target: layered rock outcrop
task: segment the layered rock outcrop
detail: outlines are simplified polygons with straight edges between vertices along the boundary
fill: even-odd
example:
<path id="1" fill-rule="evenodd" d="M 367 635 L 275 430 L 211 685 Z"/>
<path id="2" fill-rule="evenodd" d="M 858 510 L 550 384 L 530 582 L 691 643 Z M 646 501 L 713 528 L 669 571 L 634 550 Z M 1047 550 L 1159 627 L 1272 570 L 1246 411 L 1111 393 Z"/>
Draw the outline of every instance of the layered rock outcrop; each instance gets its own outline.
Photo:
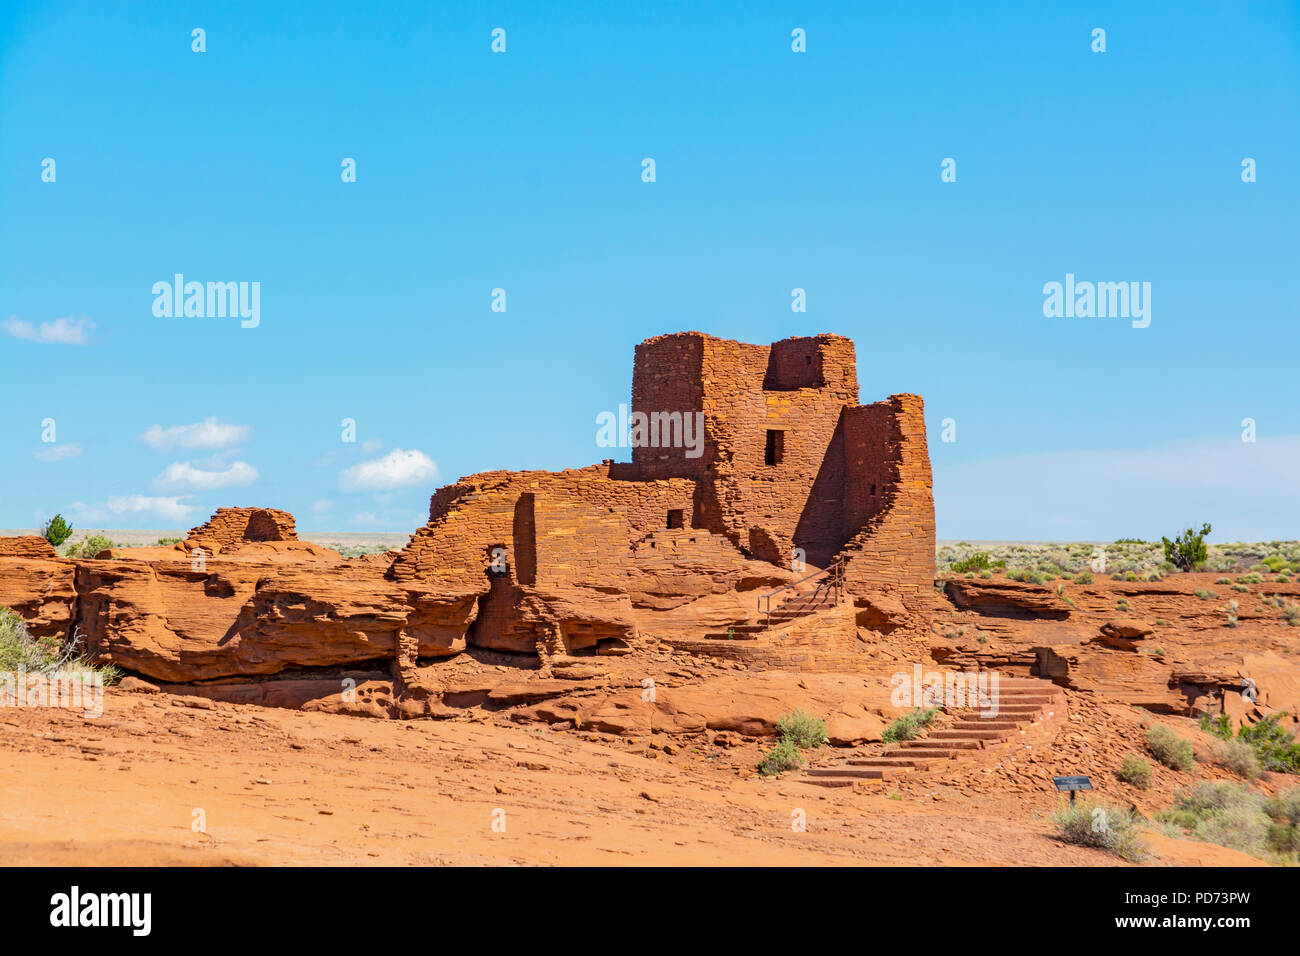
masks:
<path id="1" fill-rule="evenodd" d="M 549 670 L 552 661 L 581 656 L 620 658 L 657 639 L 723 623 L 753 606 L 755 596 L 838 561 L 842 606 L 784 633 L 790 643 L 858 655 L 855 614 L 889 630 L 926 611 L 933 565 L 933 506 L 921 399 L 907 394 L 860 406 L 852 341 L 826 334 L 757 346 L 688 332 L 649 339 L 636 348 L 630 421 L 632 461 L 554 472 L 487 472 L 464 478 L 433 493 L 428 521 L 400 552 L 351 560 L 298 538 L 292 514 L 272 508 L 223 508 L 172 548 L 112 549 L 99 560 L 66 562 L 32 544 L 0 570 L 0 596 L 42 630 L 79 629 L 94 656 L 161 683 L 339 681 L 345 668 L 390 674 L 392 707 L 437 697 L 441 678 L 428 674 L 431 664 L 469 654 L 505 655 Z M 782 662 L 776 652 L 751 657 L 751 667 Z"/>

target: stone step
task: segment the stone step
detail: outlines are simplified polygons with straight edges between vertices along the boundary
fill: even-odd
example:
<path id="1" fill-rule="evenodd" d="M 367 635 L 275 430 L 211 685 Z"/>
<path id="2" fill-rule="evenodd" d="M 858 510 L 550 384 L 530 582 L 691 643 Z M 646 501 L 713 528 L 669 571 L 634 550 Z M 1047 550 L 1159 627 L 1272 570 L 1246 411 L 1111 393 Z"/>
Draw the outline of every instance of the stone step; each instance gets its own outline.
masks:
<path id="1" fill-rule="evenodd" d="M 910 758 L 870 757 L 861 757 L 859 758 L 849 758 L 846 763 L 852 766 L 893 768 L 907 768 L 918 767 L 927 762 L 931 758 L 920 758 L 914 759 Z"/>
<path id="2" fill-rule="evenodd" d="M 1022 704 L 1018 701 L 1007 701 L 997 701 L 997 711 L 1001 714 L 1034 714 L 1053 705 L 1047 704 Z M 986 713 L 994 708 L 971 708 L 977 715 Z"/>
<path id="3" fill-rule="evenodd" d="M 1023 723 L 1014 720 L 974 718 L 959 721 L 950 728 L 956 730 L 974 730 L 978 729 L 991 730 L 1019 730 Z"/>
<path id="4" fill-rule="evenodd" d="M 761 632 L 746 632 L 742 633 L 738 631 L 733 634 L 725 632 L 709 632 L 704 634 L 704 639 L 709 640 L 738 641 L 756 641 Z"/>
<path id="5" fill-rule="evenodd" d="M 905 751 L 901 750 L 886 751 L 885 756 L 897 755 L 905 756 L 909 759 L 920 757 L 928 757 L 938 759 L 954 759 L 960 751 L 935 746 L 928 748 L 911 748 Z"/>
<path id="6" fill-rule="evenodd" d="M 852 787 L 856 781 L 851 778 L 829 777 L 805 777 L 798 778 L 798 782 L 806 784 L 831 788 L 835 788 Z"/>
<path id="7" fill-rule="evenodd" d="M 934 749 L 969 750 L 982 749 L 983 741 L 979 739 L 970 737 L 949 738 L 935 739 L 932 735 L 925 738 L 905 741 L 900 742 L 900 747 L 910 749 Z"/>
<path id="8" fill-rule="evenodd" d="M 995 730 L 990 730 L 982 728 L 954 727 L 949 729 L 934 731 L 924 739 L 937 740 L 964 739 L 995 740 L 1006 739 L 1009 735 L 1009 731 Z"/>
<path id="9" fill-rule="evenodd" d="M 832 777 L 856 779 L 885 779 L 897 773 L 896 768 L 880 767 L 873 768 L 854 766 L 838 766 L 840 767 L 817 768 L 811 768 L 805 771 L 808 776 L 815 777 Z"/>

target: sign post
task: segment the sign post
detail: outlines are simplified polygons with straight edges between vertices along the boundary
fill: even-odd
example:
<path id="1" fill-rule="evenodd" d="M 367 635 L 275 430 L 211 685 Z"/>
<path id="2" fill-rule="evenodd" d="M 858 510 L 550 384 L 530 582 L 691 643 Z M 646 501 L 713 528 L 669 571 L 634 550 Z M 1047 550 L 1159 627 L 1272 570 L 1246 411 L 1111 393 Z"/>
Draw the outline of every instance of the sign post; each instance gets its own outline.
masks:
<path id="1" fill-rule="evenodd" d="M 1077 791 L 1084 790 L 1093 790 L 1089 777 L 1080 775 L 1081 776 L 1071 776 L 1053 777 L 1053 781 L 1057 790 L 1062 792 L 1069 791 L 1071 804 L 1074 805 Z"/>

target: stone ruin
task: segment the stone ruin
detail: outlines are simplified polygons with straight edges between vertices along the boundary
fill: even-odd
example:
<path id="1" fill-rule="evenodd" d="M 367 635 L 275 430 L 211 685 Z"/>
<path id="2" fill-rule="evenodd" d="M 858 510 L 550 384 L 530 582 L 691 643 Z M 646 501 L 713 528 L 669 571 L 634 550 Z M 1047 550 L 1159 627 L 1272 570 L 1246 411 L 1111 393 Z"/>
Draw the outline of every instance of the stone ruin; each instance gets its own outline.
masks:
<path id="1" fill-rule="evenodd" d="M 348 667 L 390 677 L 392 711 L 412 716 L 438 697 L 438 662 L 470 654 L 537 667 L 573 657 L 634 655 L 648 645 L 742 662 L 749 666 L 851 667 L 860 650 L 858 629 L 926 628 L 934 601 L 934 507 L 922 399 L 909 393 L 859 405 L 854 343 L 837 335 L 789 338 L 765 347 L 688 332 L 651 338 L 635 348 L 631 417 L 643 413 L 660 441 L 633 446 L 631 460 L 556 472 L 487 472 L 468 476 L 433 493 L 428 521 L 401 551 L 352 559 L 297 539 L 291 514 L 273 509 L 224 508 L 172 549 L 115 549 L 110 560 L 66 561 L 44 552 L 12 557 L 0 545 L 0 599 L 46 633 L 81 631 L 92 654 L 138 677 L 165 683 L 229 684 L 236 698 L 277 702 L 268 681 L 336 683 Z M 687 421 L 703 423 L 698 444 L 678 440 Z M 207 558 L 199 570 L 189 556 L 199 547 Z"/>

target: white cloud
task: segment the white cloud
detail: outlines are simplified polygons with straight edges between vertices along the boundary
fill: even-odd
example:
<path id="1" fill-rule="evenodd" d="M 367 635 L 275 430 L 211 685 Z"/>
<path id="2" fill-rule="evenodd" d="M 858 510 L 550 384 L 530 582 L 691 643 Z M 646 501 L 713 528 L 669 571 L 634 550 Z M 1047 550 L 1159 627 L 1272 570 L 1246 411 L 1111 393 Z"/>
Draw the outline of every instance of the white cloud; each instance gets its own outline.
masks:
<path id="1" fill-rule="evenodd" d="M 112 496 L 103 504 L 88 505 L 83 502 L 75 502 L 69 509 L 74 520 L 84 523 L 105 523 L 120 515 L 147 513 L 172 521 L 184 521 L 197 509 L 195 505 L 183 504 L 184 500 L 193 496 L 154 497 L 141 495 Z"/>
<path id="2" fill-rule="evenodd" d="M 74 319 L 70 317 L 63 317 L 39 325 L 19 319 L 17 315 L 10 315 L 0 326 L 7 334 L 15 338 L 46 344 L 85 345 L 89 334 L 94 328 L 94 324 L 87 318 Z"/>
<path id="3" fill-rule="evenodd" d="M 1111 541 L 1123 536 L 1157 540 L 1193 523 L 1211 522 L 1213 541 L 1293 539 L 1300 536 L 1300 499 L 1294 494 L 1294 480 L 1300 461 L 1300 436 L 1260 437 L 1256 443 L 1242 442 L 1236 432 L 1227 437 L 1181 441 L 1153 449 L 1060 451 L 1007 456 L 944 465 L 939 449 L 934 468 L 936 515 L 941 539 L 1006 540 Z"/>
<path id="4" fill-rule="evenodd" d="M 37 461 L 48 462 L 61 461 L 79 457 L 84 450 L 80 444 L 70 443 L 68 444 L 51 444 L 43 447 L 33 452 L 33 456 Z"/>
<path id="5" fill-rule="evenodd" d="M 235 461 L 226 468 L 219 470 L 206 470 L 196 466 L 193 461 L 171 463 L 154 481 L 155 487 L 166 488 L 190 488 L 198 490 L 208 490 L 227 487 L 242 486 L 254 483 L 259 477 L 257 469 L 249 463 L 242 461 Z"/>
<path id="6" fill-rule="evenodd" d="M 346 492 L 383 491 L 437 480 L 439 473 L 435 462 L 421 451 L 396 448 L 383 457 L 360 463 L 344 470 L 340 475 L 340 489 Z"/>
<path id="7" fill-rule="evenodd" d="M 198 423 L 165 427 L 153 425 L 139 436 L 140 440 L 155 450 L 164 451 L 175 449 L 215 449 L 228 447 L 246 441 L 251 432 L 250 426 L 244 425 L 221 424 L 216 417 L 209 417 Z"/>

